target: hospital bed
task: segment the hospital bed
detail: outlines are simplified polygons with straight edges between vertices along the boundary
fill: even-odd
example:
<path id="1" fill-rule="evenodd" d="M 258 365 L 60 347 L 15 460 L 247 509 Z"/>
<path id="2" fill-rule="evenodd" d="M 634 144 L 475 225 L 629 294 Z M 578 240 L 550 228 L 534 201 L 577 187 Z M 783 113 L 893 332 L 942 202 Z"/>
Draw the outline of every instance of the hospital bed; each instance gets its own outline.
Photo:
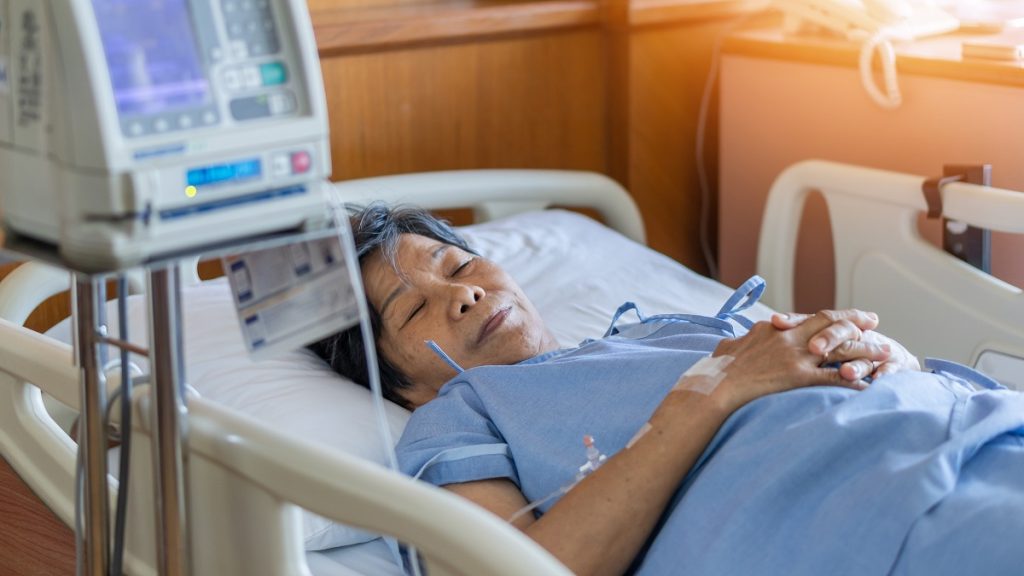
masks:
<path id="1" fill-rule="evenodd" d="M 387 471 L 367 391 L 338 377 L 309 353 L 298 351 L 258 363 L 247 358 L 224 279 L 185 287 L 185 354 L 190 387 L 188 434 L 192 568 L 194 574 L 401 574 L 385 543 L 364 531 L 386 533 L 418 546 L 433 574 L 568 574 L 567 570 L 529 539 L 483 510 L 446 492 Z M 348 201 L 407 201 L 433 208 L 473 207 L 481 223 L 463 229 L 471 245 L 506 268 L 521 283 L 563 345 L 602 333 L 612 312 L 625 300 L 634 300 L 645 314 L 672 312 L 714 313 L 732 290 L 642 246 L 644 230 L 635 206 L 619 186 L 600 175 L 557 171 L 465 171 L 379 178 L 339 183 L 335 191 Z M 801 203 L 810 190 L 821 190 L 829 203 L 836 236 L 838 303 L 879 310 L 887 328 L 900 326 L 898 335 L 916 353 L 929 355 L 933 327 L 901 316 L 905 311 L 871 299 L 878 292 L 899 303 L 922 298 L 921 283 L 929 285 L 928 299 L 967 301 L 975 293 L 974 312 L 953 310 L 958 329 L 943 334 L 941 355 L 971 359 L 982 348 L 1024 358 L 1024 316 L 1020 290 L 968 270 L 920 239 L 911 223 L 924 202 L 910 193 L 924 178 L 819 162 L 797 164 L 781 176 L 771 194 L 765 218 L 759 263 L 773 306 L 786 309 L 792 301 L 792 257 Z M 47 505 L 69 526 L 74 520 L 75 445 L 44 405 L 40 387 L 61 404 L 77 409 L 78 372 L 72 365 L 69 326 L 59 325 L 43 336 L 19 326 L 31 310 L 48 295 L 67 289 L 67 276 L 51 268 L 32 264 L 0 287 L 0 452 Z M 126 566 L 132 574 L 152 574 L 155 556 L 147 395 L 144 390 L 136 398 Z M 958 183 L 944 190 L 950 215 L 996 229 L 1021 233 L 1024 226 L 1024 196 Z M 593 207 L 615 232 L 579 214 L 560 210 L 532 211 L 550 206 Z M 145 309 L 140 299 L 128 308 L 133 335 L 144 333 Z M 891 233 L 857 231 L 856 221 L 865 209 Z M 388 425 L 397 434 L 409 415 L 396 406 L 388 406 Z M 771 309 L 759 304 L 748 313 L 753 319 L 766 319 Z M 111 503 L 118 483 L 110 479 Z"/>

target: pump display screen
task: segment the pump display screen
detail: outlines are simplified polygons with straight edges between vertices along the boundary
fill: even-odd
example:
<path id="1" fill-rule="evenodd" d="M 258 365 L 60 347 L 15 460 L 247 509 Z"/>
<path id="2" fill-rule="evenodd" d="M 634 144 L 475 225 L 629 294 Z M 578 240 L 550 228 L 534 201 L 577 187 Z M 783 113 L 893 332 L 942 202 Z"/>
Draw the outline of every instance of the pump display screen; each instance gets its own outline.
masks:
<path id="1" fill-rule="evenodd" d="M 204 70 L 187 0 L 91 0 L 101 37 L 109 70 L 118 112 L 121 117 L 158 115 L 166 112 L 202 106 L 210 100 L 210 86 Z"/>
<path id="2" fill-rule="evenodd" d="M 262 165 L 259 159 L 251 159 L 238 162 L 208 166 L 189 170 L 187 174 L 187 184 L 191 186 L 202 187 L 216 184 L 231 183 L 258 178 L 262 175 Z"/>

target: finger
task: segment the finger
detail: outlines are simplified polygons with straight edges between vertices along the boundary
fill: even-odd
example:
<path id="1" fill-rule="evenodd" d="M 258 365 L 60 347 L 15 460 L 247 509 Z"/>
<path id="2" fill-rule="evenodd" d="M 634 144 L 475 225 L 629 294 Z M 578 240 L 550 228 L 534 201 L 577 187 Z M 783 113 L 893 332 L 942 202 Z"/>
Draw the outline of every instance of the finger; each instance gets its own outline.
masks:
<path id="1" fill-rule="evenodd" d="M 841 319 L 849 320 L 851 322 L 863 331 L 870 330 L 874 330 L 879 324 L 879 319 L 877 313 L 856 309 L 849 309 L 845 310 L 837 311 Z"/>
<path id="2" fill-rule="evenodd" d="M 876 368 L 873 377 L 876 379 L 887 375 L 896 373 L 901 371 L 902 367 L 899 362 L 884 362 Z"/>
<path id="3" fill-rule="evenodd" d="M 848 362 L 854 360 L 865 359 L 878 362 L 886 361 L 890 360 L 892 354 L 891 347 L 886 344 L 882 344 L 860 340 L 848 340 L 839 344 L 824 357 L 824 363 L 835 362 Z"/>
<path id="4" fill-rule="evenodd" d="M 813 316 L 811 314 L 789 313 L 784 314 L 780 313 L 772 314 L 771 322 L 774 327 L 781 330 L 786 330 L 794 328 Z"/>
<path id="5" fill-rule="evenodd" d="M 874 372 L 875 362 L 865 359 L 858 359 L 842 364 L 839 368 L 840 375 L 844 380 L 851 381 L 860 380 L 870 375 Z"/>
<path id="6" fill-rule="evenodd" d="M 814 380 L 807 385 L 812 386 L 835 386 L 849 388 L 855 390 L 863 390 L 868 387 L 867 383 L 860 379 L 847 379 L 842 376 L 839 369 L 822 367 L 814 372 Z"/>
<path id="7" fill-rule="evenodd" d="M 855 341 L 861 338 L 862 332 L 857 326 L 847 319 L 841 319 L 826 327 L 814 335 L 808 342 L 808 351 L 815 355 L 826 356 L 839 346 L 848 341 L 853 340 Z"/>
<path id="8" fill-rule="evenodd" d="M 835 323 L 844 322 L 851 324 L 861 330 L 870 330 L 878 324 L 877 314 L 854 309 L 848 310 L 823 310 L 805 319 L 800 325 L 795 328 L 795 336 L 808 339 Z M 840 342 L 850 338 L 844 338 L 833 343 L 833 347 Z M 825 351 L 811 351 L 820 355 Z"/>

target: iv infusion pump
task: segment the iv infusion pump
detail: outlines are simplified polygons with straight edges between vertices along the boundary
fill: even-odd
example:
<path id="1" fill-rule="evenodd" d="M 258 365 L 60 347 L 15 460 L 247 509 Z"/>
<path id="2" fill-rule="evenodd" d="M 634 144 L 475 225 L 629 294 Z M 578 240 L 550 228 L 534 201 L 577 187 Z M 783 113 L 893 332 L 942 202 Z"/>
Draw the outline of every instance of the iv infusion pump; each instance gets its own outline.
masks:
<path id="1" fill-rule="evenodd" d="M 124 267 L 158 257 L 223 242 L 325 221 L 326 179 L 330 173 L 327 114 L 317 53 L 305 0 L 0 0 L 0 213 L 8 230 L 57 246 L 63 259 L 84 271 Z"/>

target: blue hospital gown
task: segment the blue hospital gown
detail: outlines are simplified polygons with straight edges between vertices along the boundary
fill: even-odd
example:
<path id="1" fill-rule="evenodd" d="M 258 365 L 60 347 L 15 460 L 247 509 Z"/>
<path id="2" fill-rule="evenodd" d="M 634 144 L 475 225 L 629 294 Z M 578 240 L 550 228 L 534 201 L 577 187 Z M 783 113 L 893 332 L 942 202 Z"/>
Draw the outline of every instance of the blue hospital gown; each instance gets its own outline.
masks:
<path id="1" fill-rule="evenodd" d="M 976 391 L 962 379 L 944 373 L 906 372 L 879 379 L 863 393 L 837 387 L 813 387 L 763 397 L 739 409 L 723 425 L 678 490 L 634 568 L 638 574 L 768 574 L 791 575 L 852 574 L 1024 574 L 1024 395 L 1008 391 Z M 582 437 L 591 434 L 602 451 L 611 456 L 622 449 L 648 419 L 683 372 L 733 333 L 728 323 L 716 318 L 656 317 L 612 335 L 512 365 L 474 368 L 447 383 L 435 399 L 415 411 L 396 449 L 403 471 L 438 485 L 504 477 L 516 483 L 530 502 L 569 484 L 585 460 Z M 543 513 L 558 501 L 554 499 L 538 508 Z"/>

